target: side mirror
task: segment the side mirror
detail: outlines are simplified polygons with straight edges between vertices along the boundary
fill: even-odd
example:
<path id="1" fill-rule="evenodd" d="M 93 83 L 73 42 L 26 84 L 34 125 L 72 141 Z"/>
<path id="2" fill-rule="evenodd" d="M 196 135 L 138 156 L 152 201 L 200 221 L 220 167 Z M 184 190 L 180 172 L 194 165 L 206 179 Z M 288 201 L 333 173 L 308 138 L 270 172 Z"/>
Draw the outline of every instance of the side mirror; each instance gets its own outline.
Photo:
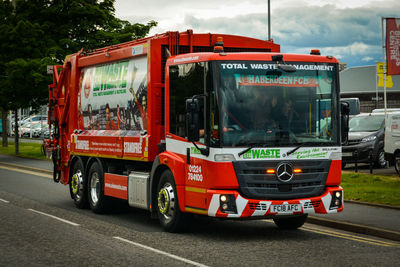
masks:
<path id="1" fill-rule="evenodd" d="M 199 100 L 194 98 L 191 98 L 186 100 L 186 135 L 187 137 L 189 142 L 194 142 L 199 141 L 200 137 L 199 135 L 200 127 L 200 119 L 199 121 L 200 113 L 200 109 Z"/>
<path id="2" fill-rule="evenodd" d="M 340 115 L 341 121 L 341 130 L 342 144 L 347 144 L 348 142 L 349 124 L 349 114 L 350 112 L 349 103 L 345 102 L 341 102 L 341 117 Z"/>

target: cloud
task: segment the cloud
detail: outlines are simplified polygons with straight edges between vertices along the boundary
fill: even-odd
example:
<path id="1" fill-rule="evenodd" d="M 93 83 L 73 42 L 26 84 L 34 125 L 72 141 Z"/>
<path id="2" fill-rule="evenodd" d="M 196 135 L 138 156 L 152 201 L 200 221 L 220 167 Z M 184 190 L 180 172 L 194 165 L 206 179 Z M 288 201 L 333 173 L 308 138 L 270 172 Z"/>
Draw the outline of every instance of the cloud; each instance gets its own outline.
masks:
<path id="1" fill-rule="evenodd" d="M 381 57 L 381 17 L 399 17 L 400 11 L 400 1 L 389 0 L 361 1 L 330 0 L 322 1 L 304 0 L 300 1 L 280 0 L 279 2 L 271 1 L 272 15 L 271 19 L 272 37 L 280 45 L 283 52 L 294 53 L 298 51 L 308 54 L 311 48 L 319 48 L 323 54 L 331 54 L 350 64 L 372 64 Z M 195 33 L 208 32 L 241 35 L 263 39 L 268 39 L 268 25 L 266 1 L 262 0 L 249 0 L 245 1 L 231 0 L 229 4 L 207 0 L 198 2 L 179 0 L 170 5 L 165 5 L 163 1 L 143 1 L 139 0 L 137 4 L 138 9 L 136 14 L 149 14 L 149 16 L 129 17 L 130 21 L 143 23 L 153 19 L 159 22 L 159 26 L 151 31 L 151 34 L 177 30 L 182 31 L 193 29 Z M 120 0 L 116 2 L 131 2 Z M 131 18 L 141 19 L 135 21 Z M 147 13 L 143 10 L 147 8 Z"/>
<path id="2" fill-rule="evenodd" d="M 367 62 L 371 61 L 374 59 L 371 57 L 367 56 L 363 58 L 360 60 Z"/>

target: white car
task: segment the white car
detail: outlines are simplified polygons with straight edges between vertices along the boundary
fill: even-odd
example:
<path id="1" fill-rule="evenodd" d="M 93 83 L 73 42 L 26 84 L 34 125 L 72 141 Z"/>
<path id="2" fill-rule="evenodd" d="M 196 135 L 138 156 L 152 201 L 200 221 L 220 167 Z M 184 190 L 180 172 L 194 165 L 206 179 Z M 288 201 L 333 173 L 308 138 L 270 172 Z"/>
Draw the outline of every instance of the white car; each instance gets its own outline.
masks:
<path id="1" fill-rule="evenodd" d="M 389 163 L 394 165 L 396 171 L 400 176 L 400 112 L 394 112 L 390 113 L 387 113 L 385 118 L 386 122 L 385 131 L 384 144 L 385 158 Z"/>
<path id="2" fill-rule="evenodd" d="M 48 126 L 47 124 L 40 122 L 26 122 L 26 123 L 22 125 L 19 129 L 19 136 L 22 137 L 31 137 L 31 133 L 33 138 L 35 131 L 41 131 L 42 125 L 45 126 L 46 124 L 48 128 Z"/>

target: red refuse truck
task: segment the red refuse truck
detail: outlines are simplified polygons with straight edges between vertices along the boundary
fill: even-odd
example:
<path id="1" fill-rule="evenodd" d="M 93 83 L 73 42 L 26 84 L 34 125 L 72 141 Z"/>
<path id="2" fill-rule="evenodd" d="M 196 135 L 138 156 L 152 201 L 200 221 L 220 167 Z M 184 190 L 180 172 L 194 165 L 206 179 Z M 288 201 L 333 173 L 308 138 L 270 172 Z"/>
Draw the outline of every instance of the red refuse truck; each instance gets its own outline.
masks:
<path id="1" fill-rule="evenodd" d="M 49 87 L 49 121 L 53 133 L 51 139 L 55 181 L 69 186 L 71 196 L 78 208 L 90 207 L 96 214 L 112 210 L 115 198 L 126 200 L 130 206 L 148 210 L 153 218 L 158 218 L 164 229 L 171 232 L 178 231 L 185 226 L 187 215 L 192 214 L 223 218 L 272 218 L 279 228 L 297 228 L 304 224 L 309 213 L 335 213 L 343 210 L 343 190 L 340 186 L 341 178 L 341 141 L 346 132 L 340 125 L 347 115 L 341 115 L 338 75 L 338 60 L 331 56 L 321 56 L 316 49 L 308 55 L 280 54 L 280 46 L 270 41 L 225 34 L 194 34 L 192 30 L 184 32 L 169 32 L 142 39 L 90 51 L 80 51 L 67 57 L 63 66 L 53 66 L 53 83 Z"/>

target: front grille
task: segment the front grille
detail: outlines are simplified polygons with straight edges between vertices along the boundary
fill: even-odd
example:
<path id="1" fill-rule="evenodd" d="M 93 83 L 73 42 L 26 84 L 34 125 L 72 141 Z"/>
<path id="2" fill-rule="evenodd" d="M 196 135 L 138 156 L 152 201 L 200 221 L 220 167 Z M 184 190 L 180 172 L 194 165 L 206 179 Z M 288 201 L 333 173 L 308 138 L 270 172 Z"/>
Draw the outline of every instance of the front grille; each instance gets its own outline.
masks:
<path id="1" fill-rule="evenodd" d="M 331 160 L 308 160 L 300 161 L 297 160 L 293 161 L 284 161 L 296 168 L 302 169 L 302 173 L 296 173 L 290 181 L 286 182 L 280 181 L 275 174 L 266 174 L 267 169 L 276 169 L 277 167 L 283 161 L 239 161 L 233 162 L 233 164 L 237 177 L 241 192 L 245 197 L 261 199 L 290 199 L 310 197 L 320 195 L 324 189 L 330 166 Z"/>
<path id="2" fill-rule="evenodd" d="M 362 139 L 356 139 L 354 140 L 348 140 L 348 145 L 356 145 L 360 143 L 361 143 Z"/>
<path id="3" fill-rule="evenodd" d="M 322 185 L 320 181 L 316 181 L 314 182 L 300 183 L 296 183 L 290 184 L 290 187 L 293 188 L 297 188 L 306 187 Z M 248 186 L 253 187 L 273 188 L 278 188 L 281 186 L 285 186 L 286 184 L 281 185 L 277 184 L 267 184 L 269 183 L 263 184 L 249 183 Z"/>
<path id="4" fill-rule="evenodd" d="M 263 203 L 249 203 L 249 208 L 252 210 L 261 210 L 266 211 L 267 209 L 267 204 Z"/>
<path id="5" fill-rule="evenodd" d="M 243 173 L 248 174 L 265 174 L 267 170 L 261 169 L 257 170 L 243 170 Z M 303 169 L 302 172 L 303 173 L 315 173 L 322 172 L 325 170 L 322 168 L 311 168 L 307 169 Z"/>
<path id="6" fill-rule="evenodd" d="M 316 200 L 318 201 L 313 201 L 305 202 L 303 206 L 304 209 L 313 208 L 318 208 L 320 206 L 321 202 L 321 200 Z"/>

